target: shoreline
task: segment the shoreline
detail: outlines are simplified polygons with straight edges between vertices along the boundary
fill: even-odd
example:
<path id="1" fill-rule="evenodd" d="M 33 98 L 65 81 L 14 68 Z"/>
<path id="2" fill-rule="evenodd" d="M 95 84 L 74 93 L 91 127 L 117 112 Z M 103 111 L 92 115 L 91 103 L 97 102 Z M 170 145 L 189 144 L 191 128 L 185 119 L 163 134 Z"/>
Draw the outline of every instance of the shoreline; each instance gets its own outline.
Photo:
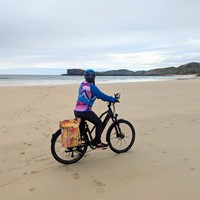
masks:
<path id="1" fill-rule="evenodd" d="M 3 79 L 0 80 L 0 88 L 3 87 L 21 87 L 48 86 L 63 86 L 80 84 L 80 82 L 84 80 L 84 78 L 79 76 L 78 77 L 80 78 L 73 80 L 74 79 L 66 80 L 57 80 L 59 79 L 51 80 L 45 79 L 39 80 L 33 80 L 29 79 L 25 80 L 10 80 L 9 78 Z M 127 78 L 119 76 L 121 78 L 111 77 L 110 81 L 109 79 L 98 79 L 98 76 L 96 83 L 99 84 L 118 84 L 125 83 L 150 82 L 169 81 L 177 80 L 181 80 L 198 79 L 199 77 L 195 75 L 173 75 L 171 76 L 145 76 L 143 77 L 139 76 L 133 77 L 136 79 L 130 78 L 129 76 L 125 77 Z M 41 77 L 40 76 L 35 75 L 33 76 L 37 77 Z M 46 75 L 48 76 L 46 77 L 52 77 L 50 76 Z"/>

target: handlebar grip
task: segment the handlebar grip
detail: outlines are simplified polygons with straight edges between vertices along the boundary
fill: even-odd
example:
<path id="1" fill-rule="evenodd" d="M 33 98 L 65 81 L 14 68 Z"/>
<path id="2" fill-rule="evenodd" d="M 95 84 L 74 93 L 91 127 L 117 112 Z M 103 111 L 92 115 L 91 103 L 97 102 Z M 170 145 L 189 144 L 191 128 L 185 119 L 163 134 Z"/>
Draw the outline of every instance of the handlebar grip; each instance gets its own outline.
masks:
<path id="1" fill-rule="evenodd" d="M 116 99 L 120 99 L 121 94 L 119 93 L 118 93 L 114 94 L 114 95 Z"/>

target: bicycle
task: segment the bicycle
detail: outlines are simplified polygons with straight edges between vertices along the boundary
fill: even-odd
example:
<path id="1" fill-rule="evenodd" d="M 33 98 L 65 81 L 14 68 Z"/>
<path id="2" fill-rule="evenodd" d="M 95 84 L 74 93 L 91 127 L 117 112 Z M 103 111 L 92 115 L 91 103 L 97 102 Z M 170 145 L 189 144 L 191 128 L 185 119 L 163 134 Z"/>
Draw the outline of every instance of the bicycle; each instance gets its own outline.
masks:
<path id="1" fill-rule="evenodd" d="M 135 130 L 133 126 L 129 121 L 122 119 L 118 119 L 118 115 L 116 112 L 115 107 L 115 103 L 113 103 L 107 102 L 108 110 L 104 112 L 100 115 L 100 119 L 102 119 L 104 115 L 105 117 L 102 123 L 103 127 L 102 132 L 103 132 L 108 123 L 111 118 L 112 122 L 107 131 L 106 135 L 106 139 L 110 149 L 114 152 L 119 154 L 120 153 L 124 153 L 128 151 L 133 145 L 135 140 Z M 78 161 L 84 156 L 87 151 L 88 147 L 90 147 L 93 151 L 95 148 L 92 143 L 93 139 L 92 132 L 94 131 L 95 127 L 94 125 L 91 130 L 85 120 L 85 126 L 83 130 L 80 130 L 81 140 L 81 145 L 74 147 L 66 148 L 62 147 L 61 142 L 61 129 L 57 130 L 52 136 L 51 143 L 51 152 L 56 161 L 57 161 L 63 164 L 70 164 L 74 163 Z M 120 99 L 120 95 L 118 92 L 116 95 L 115 93 L 115 98 Z"/>

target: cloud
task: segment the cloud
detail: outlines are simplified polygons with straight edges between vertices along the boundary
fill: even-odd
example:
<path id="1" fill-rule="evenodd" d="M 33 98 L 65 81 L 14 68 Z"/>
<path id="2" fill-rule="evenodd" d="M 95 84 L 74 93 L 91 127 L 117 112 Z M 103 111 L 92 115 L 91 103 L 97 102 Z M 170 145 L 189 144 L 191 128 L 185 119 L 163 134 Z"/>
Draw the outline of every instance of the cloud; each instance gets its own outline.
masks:
<path id="1" fill-rule="evenodd" d="M 134 53 L 129 53 L 115 54 L 111 55 L 115 60 L 121 63 L 121 65 L 126 64 L 124 65 L 136 66 L 140 65 L 147 66 L 151 66 L 155 64 L 156 63 L 160 64 L 160 63 L 166 59 L 166 57 L 158 52 L 138 52 Z"/>
<path id="2" fill-rule="evenodd" d="M 196 0 L 175 0 L 162 1 L 152 0 L 150 4 L 148 0 L 137 1 L 133 0 L 116 1 L 110 0 L 93 1 L 91 0 L 76 0 L 72 1 L 66 0 L 37 0 L 33 1 L 27 0 L 0 0 L 0 70 L 4 68 L 17 68 L 22 67 L 27 69 L 38 68 L 47 68 L 51 69 L 55 67 L 62 69 L 77 67 L 87 68 L 89 66 L 93 66 L 97 68 L 128 68 L 132 70 L 139 69 L 160 67 L 169 65 L 174 65 L 183 64 L 187 61 L 200 61 L 200 57 L 198 58 L 200 50 L 200 23 L 199 25 L 200 14 L 199 10 L 200 2 Z"/>

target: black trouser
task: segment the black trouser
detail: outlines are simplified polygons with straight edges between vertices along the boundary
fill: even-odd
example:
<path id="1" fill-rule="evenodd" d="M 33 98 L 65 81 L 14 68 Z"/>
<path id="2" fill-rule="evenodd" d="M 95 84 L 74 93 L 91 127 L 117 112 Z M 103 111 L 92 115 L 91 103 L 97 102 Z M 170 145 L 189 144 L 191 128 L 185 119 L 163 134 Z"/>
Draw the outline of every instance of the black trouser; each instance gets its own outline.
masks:
<path id="1" fill-rule="evenodd" d="M 100 143 L 101 142 L 102 126 L 102 122 L 101 120 L 93 111 L 83 112 L 74 111 L 75 116 L 81 118 L 82 118 L 80 125 L 80 129 L 82 129 L 83 128 L 85 123 L 84 120 L 86 120 L 92 123 L 96 126 L 96 130 L 95 131 L 96 135 L 94 139 L 97 143 Z"/>

